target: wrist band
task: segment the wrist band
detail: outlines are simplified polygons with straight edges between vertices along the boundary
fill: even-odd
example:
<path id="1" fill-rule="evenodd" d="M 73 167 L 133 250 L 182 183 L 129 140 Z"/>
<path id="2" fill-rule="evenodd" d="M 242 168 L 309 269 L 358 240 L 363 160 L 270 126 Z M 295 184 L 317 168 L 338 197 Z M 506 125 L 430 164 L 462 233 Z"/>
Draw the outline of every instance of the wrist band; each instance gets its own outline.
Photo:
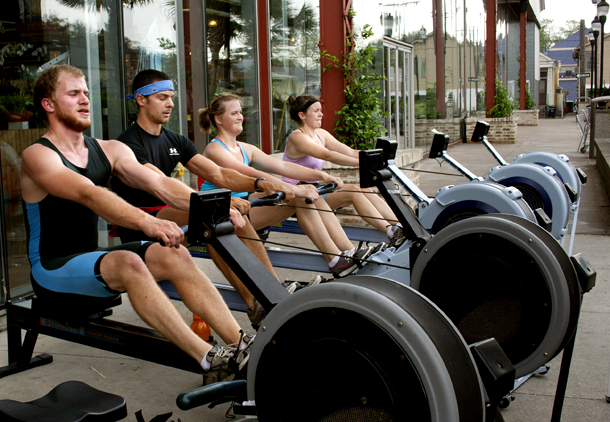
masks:
<path id="1" fill-rule="evenodd" d="M 258 185 L 259 181 L 263 181 L 267 180 L 263 177 L 259 177 L 255 179 L 254 184 L 254 190 L 257 192 L 261 192 L 263 191 L 259 189 Z"/>

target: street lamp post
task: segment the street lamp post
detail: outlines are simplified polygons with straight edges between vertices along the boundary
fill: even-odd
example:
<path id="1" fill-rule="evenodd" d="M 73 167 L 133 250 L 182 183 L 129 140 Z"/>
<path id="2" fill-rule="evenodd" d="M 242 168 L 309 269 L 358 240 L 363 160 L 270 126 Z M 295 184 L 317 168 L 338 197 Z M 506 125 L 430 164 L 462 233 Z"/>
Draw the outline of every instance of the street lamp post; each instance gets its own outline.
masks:
<path id="1" fill-rule="evenodd" d="M 597 53 L 596 47 L 596 43 L 598 32 L 593 30 L 589 32 L 588 37 L 591 47 L 591 97 L 596 97 L 597 85 L 597 75 L 596 71 L 597 67 L 596 53 Z"/>
<path id="2" fill-rule="evenodd" d="M 603 71 L 604 63 L 604 46 L 605 42 L 604 37 L 604 25 L 606 21 L 606 17 L 610 9 L 610 5 L 605 0 L 601 0 L 597 6 L 597 10 L 599 18 L 601 25 L 601 45 L 600 68 L 600 83 L 602 90 L 604 87 L 604 75 Z"/>
<path id="3" fill-rule="evenodd" d="M 592 29 L 594 33 L 596 41 L 601 31 L 601 22 L 598 16 L 595 16 L 595 17 L 591 24 L 592 25 Z M 598 78 L 601 82 L 601 77 L 599 77 L 601 73 L 602 72 L 598 72 L 598 77 L 595 82 L 596 86 L 596 97 L 598 93 L 597 91 L 598 85 Z M 597 69 L 597 50 L 596 52 L 596 71 Z M 601 42 L 603 47 L 603 37 Z"/>

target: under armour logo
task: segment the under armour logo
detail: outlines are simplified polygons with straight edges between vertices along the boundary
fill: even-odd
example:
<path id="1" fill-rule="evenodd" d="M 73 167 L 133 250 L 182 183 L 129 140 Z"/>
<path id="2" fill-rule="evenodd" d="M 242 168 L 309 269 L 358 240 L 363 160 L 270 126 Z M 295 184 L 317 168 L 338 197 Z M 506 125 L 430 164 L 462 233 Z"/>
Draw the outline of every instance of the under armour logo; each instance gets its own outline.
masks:
<path id="1" fill-rule="evenodd" d="M 170 148 L 169 151 L 169 155 L 179 155 L 179 154 L 176 148 Z"/>

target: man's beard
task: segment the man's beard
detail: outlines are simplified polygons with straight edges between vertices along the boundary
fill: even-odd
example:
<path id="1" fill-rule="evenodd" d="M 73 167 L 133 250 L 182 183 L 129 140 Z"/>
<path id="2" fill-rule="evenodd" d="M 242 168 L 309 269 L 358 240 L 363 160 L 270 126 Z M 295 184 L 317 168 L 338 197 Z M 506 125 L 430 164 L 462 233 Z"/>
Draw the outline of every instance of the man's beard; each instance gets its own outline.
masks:
<path id="1" fill-rule="evenodd" d="M 87 129 L 91 126 L 91 120 L 85 121 L 79 120 L 77 117 L 71 114 L 63 112 L 63 110 L 59 109 L 57 111 L 57 119 L 65 126 L 70 129 L 78 132 L 82 132 Z"/>

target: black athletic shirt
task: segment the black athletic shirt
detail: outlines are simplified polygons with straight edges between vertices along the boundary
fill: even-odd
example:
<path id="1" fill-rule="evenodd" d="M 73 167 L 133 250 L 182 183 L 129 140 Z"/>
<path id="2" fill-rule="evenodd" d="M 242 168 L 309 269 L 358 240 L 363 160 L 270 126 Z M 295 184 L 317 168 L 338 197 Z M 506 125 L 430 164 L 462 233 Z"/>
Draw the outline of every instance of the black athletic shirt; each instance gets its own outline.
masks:
<path id="1" fill-rule="evenodd" d="M 160 169 L 166 176 L 170 176 L 179 161 L 184 167 L 198 152 L 193 143 L 187 138 L 163 127 L 159 136 L 151 135 L 142 128 L 135 122 L 131 127 L 121 134 L 117 139 L 130 147 L 135 154 L 137 160 L 142 164 L 150 163 Z M 162 201 L 147 192 L 127 186 L 118 177 L 112 177 L 111 185 L 114 192 L 136 207 L 152 207 L 165 205 Z"/>
<path id="2" fill-rule="evenodd" d="M 42 260 L 50 258 L 63 257 L 74 254 L 93 251 L 98 248 L 98 215 L 88 208 L 75 202 L 48 194 L 44 199 L 37 203 L 25 203 L 26 219 L 30 259 L 40 258 Z M 112 171 L 111 165 L 96 139 L 84 136 L 85 143 L 88 150 L 88 162 L 86 168 L 78 167 L 66 159 L 58 149 L 47 138 L 41 138 L 35 142 L 54 150 L 60 157 L 64 165 L 71 170 L 91 180 L 96 185 L 106 187 Z"/>

